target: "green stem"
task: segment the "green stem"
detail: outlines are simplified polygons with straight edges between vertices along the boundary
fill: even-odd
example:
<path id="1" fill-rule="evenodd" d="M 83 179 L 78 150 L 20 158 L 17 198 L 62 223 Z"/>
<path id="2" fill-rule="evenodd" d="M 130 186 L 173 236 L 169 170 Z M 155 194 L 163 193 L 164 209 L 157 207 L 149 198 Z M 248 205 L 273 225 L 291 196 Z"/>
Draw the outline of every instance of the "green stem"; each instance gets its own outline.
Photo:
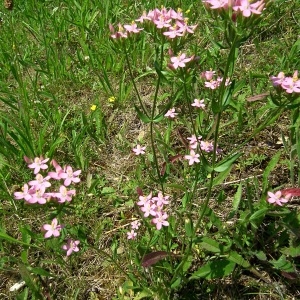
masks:
<path id="1" fill-rule="evenodd" d="M 157 103 L 158 98 L 158 94 L 160 86 L 161 78 L 160 74 L 158 74 L 158 77 L 155 91 L 153 104 L 152 106 L 151 115 L 150 130 L 151 144 L 153 155 L 153 157 L 156 169 L 157 174 L 161 187 L 162 192 L 164 195 L 164 189 L 162 177 L 160 173 L 157 156 L 155 147 L 154 130 L 154 124 L 153 120 L 154 120 Z M 160 60 L 160 68 L 162 67 L 163 57 L 163 44 L 161 45 Z"/>
<path id="2" fill-rule="evenodd" d="M 138 90 L 136 85 L 135 82 L 131 67 L 127 51 L 125 44 L 123 44 L 123 48 L 125 53 L 125 57 L 129 72 L 130 77 L 134 87 L 134 89 L 138 98 L 139 103 L 142 108 L 143 111 L 145 115 L 149 118 L 149 114 L 143 103 Z"/>

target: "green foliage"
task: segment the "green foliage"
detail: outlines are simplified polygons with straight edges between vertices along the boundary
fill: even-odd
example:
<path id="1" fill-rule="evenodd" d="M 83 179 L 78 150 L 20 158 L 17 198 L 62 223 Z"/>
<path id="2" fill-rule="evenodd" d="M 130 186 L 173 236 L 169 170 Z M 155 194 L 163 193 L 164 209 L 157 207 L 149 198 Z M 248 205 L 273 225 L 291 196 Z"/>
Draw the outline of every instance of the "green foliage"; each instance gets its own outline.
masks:
<path id="1" fill-rule="evenodd" d="M 268 203 L 269 191 L 284 191 L 285 186 L 295 187 L 300 183 L 299 95 L 271 87 L 269 77 L 283 71 L 288 77 L 298 68 L 300 50 L 299 27 L 294 19 L 300 8 L 296 0 L 270 1 L 263 13 L 249 18 L 219 10 L 211 10 L 199 1 L 98 1 L 92 0 L 34 1 L 17 1 L 12 11 L 1 12 L 0 65 L 0 270 L 8 283 L 13 280 L 5 275 L 13 272 L 25 282 L 25 287 L 15 292 L 16 299 L 55 299 L 59 296 L 79 299 L 87 297 L 91 278 L 107 278 L 104 288 L 108 298 L 116 296 L 113 290 L 117 288 L 117 299 L 185 299 L 187 289 L 199 298 L 212 291 L 213 282 L 221 282 L 225 278 L 235 283 L 250 273 L 264 282 L 279 281 L 294 296 L 289 280 L 299 281 L 298 271 L 300 216 L 293 202 L 280 206 Z M 43 206 L 14 200 L 14 193 L 33 177 L 24 168 L 24 155 L 27 159 L 43 156 L 82 171 L 75 198 L 70 202 L 58 203 L 54 194 Z M 148 21 L 137 24 L 145 29 L 138 34 L 128 34 L 128 39 L 111 39 L 109 29 L 110 23 L 118 32 L 117 23 L 130 24 L 143 13 L 162 6 L 182 9 L 190 24 L 199 24 L 194 33 L 171 39 L 162 34 L 167 28 L 158 29 Z M 154 215 L 146 216 L 137 202 L 151 193 L 153 197 L 170 196 L 166 205 L 167 218 L 161 227 L 154 224 Z M 55 218 L 66 224 L 58 237 L 45 239 L 41 227 Z M 80 240 L 79 253 L 63 258 L 64 252 L 61 248 L 69 237 Z M 212 81 L 200 75 L 207 70 L 215 71 L 213 79 L 220 77 L 218 87 L 210 89 L 204 86 Z M 192 59 L 184 67 L 172 68 L 171 57 L 178 58 L 183 53 Z M 133 219 L 142 222 L 135 238 L 127 239 Z M 131 149 L 137 144 L 146 146 L 146 155 L 135 156 Z M 195 143 L 199 161 L 190 162 L 191 148 Z M 192 106 L 194 99 L 204 99 L 205 109 Z M 278 286 L 267 285 L 271 293 L 282 295 Z M 176 118 L 166 118 L 165 114 L 174 107 Z M 201 142 L 189 143 L 192 136 L 201 137 Z M 282 140 L 283 150 L 277 144 L 278 135 Z M 59 190 L 59 183 L 51 186 Z"/>

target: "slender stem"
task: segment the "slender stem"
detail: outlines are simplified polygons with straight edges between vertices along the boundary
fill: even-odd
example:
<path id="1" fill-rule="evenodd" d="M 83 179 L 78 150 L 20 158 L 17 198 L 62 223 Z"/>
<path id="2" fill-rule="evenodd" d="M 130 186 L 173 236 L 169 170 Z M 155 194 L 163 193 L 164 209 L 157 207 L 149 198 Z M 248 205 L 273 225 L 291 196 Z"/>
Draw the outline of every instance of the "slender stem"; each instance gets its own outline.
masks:
<path id="1" fill-rule="evenodd" d="M 153 121 L 154 120 L 157 103 L 158 98 L 158 94 L 160 86 L 161 78 L 160 74 L 158 74 L 158 78 L 157 80 L 153 103 L 151 113 L 150 131 L 151 143 L 151 144 L 153 155 L 153 157 L 156 169 L 157 174 L 161 187 L 162 192 L 164 195 L 164 188 L 161 174 L 160 173 L 157 156 L 155 147 L 154 128 L 155 125 Z M 160 54 L 160 68 L 162 67 L 163 57 L 163 44 L 161 45 Z"/>
<path id="2" fill-rule="evenodd" d="M 128 55 L 127 50 L 125 44 L 123 44 L 123 48 L 125 53 L 125 57 L 129 72 L 132 83 L 133 83 L 134 89 L 138 98 L 140 106 L 141 106 L 143 111 L 145 115 L 149 118 L 149 114 L 142 101 L 140 96 L 139 92 L 135 83 L 135 80 L 132 71 Z"/>

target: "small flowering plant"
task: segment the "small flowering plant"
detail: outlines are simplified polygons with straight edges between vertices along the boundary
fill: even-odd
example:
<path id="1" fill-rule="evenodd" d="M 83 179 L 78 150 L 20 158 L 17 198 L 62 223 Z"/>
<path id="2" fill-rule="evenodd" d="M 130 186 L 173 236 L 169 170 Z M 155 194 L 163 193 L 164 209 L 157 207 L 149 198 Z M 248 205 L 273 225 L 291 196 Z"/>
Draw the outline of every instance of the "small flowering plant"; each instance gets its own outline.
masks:
<path id="1" fill-rule="evenodd" d="M 49 158 L 37 157 L 32 161 L 27 157 L 24 158 L 28 164 L 28 168 L 33 169 L 35 176 L 35 180 L 32 180 L 23 186 L 22 191 L 18 191 L 14 193 L 14 198 L 17 200 L 24 200 L 26 204 L 51 205 L 57 206 L 71 202 L 76 193 L 76 189 L 70 189 L 70 185 L 79 183 L 80 181 L 79 175 L 81 174 L 81 170 L 73 171 L 72 166 L 66 166 L 62 167 L 54 160 L 51 161 L 51 165 L 55 168 L 55 171 L 48 171 L 47 175 L 43 176 L 40 172 L 48 170 L 48 164 Z M 60 237 L 62 229 L 66 226 L 59 223 L 60 218 L 53 218 L 50 224 L 45 223 L 42 227 L 45 239 Z M 79 241 L 74 241 L 70 238 L 66 245 L 62 246 L 62 249 L 66 251 L 67 256 L 79 251 L 79 246 L 78 248 Z"/>
<path id="2" fill-rule="evenodd" d="M 297 229 L 296 218 L 288 207 L 294 195 L 278 191 L 274 192 L 269 189 L 268 177 L 275 166 L 274 162 L 279 156 L 272 158 L 263 175 L 263 188 L 254 201 L 253 192 L 248 184 L 237 183 L 238 187 L 232 201 L 232 209 L 220 219 L 208 203 L 215 200 L 222 206 L 227 196 L 223 189 L 227 177 L 239 159 L 243 154 L 239 145 L 230 145 L 229 149 L 222 149 L 227 139 L 220 135 L 221 128 L 226 127 L 224 113 L 230 112 L 231 107 L 238 108 L 237 97 L 246 83 L 237 81 L 235 67 L 241 46 L 253 33 L 265 13 L 267 1 L 233 0 L 202 0 L 211 18 L 208 22 L 224 35 L 223 40 L 215 40 L 217 56 L 226 57 L 225 62 L 221 59 L 214 62 L 209 55 L 194 53 L 190 51 L 200 46 L 196 42 L 194 47 L 188 47 L 198 29 L 196 24 L 191 25 L 183 12 L 163 7 L 145 12 L 130 25 L 118 25 L 119 31 L 111 30 L 111 38 L 115 45 L 120 46 L 121 52 L 125 57 L 128 70 L 138 101 L 134 106 L 141 121 L 149 126 L 150 140 L 147 150 L 147 157 L 142 157 L 142 169 L 140 165 L 137 172 L 137 181 L 145 186 L 144 190 L 154 191 L 144 194 L 140 188 L 134 206 L 138 220 L 126 224 L 128 230 L 124 235 L 134 255 L 129 254 L 131 261 L 136 261 L 136 269 L 130 274 L 143 273 L 138 267 L 152 267 L 151 278 L 152 285 L 142 289 L 136 281 L 134 288 L 143 291 L 147 296 L 168 299 L 174 290 L 192 280 L 221 278 L 230 275 L 237 267 L 246 269 L 262 279 L 261 275 L 252 263 L 253 256 L 269 259 L 259 255 L 265 250 L 263 243 L 259 243 L 279 235 L 281 229 L 285 232 L 292 222 Z M 154 67 L 149 66 L 156 81 L 151 103 L 144 103 L 136 85 L 138 77 L 133 75 L 129 49 L 134 46 L 133 39 L 142 36 L 147 41 L 154 41 Z M 281 72 L 277 75 L 270 78 L 277 91 L 293 95 L 298 94 L 298 72 L 294 73 L 293 77 L 286 76 Z M 264 123 L 256 128 L 248 128 L 244 133 L 243 145 L 253 138 L 279 115 L 280 109 L 286 108 L 287 102 L 279 108 L 272 110 Z M 269 260 L 270 266 L 277 267 L 281 248 L 274 246 L 272 250 L 277 260 Z M 275 216 L 282 218 L 279 222 L 272 219 L 269 230 L 263 231 L 264 221 Z M 145 154 L 145 146 L 139 145 L 132 149 L 136 156 Z M 199 269 L 194 270 L 195 258 L 198 254 L 201 261 Z M 283 215 L 290 211 L 294 220 L 290 222 Z M 180 185 L 172 182 L 176 176 L 181 178 Z M 148 175 L 153 186 L 149 189 L 149 182 L 143 182 Z M 176 194 L 172 189 L 175 185 L 181 191 Z M 174 210 L 171 203 L 177 200 L 178 204 Z M 174 259 L 176 252 L 180 252 L 180 259 Z M 248 199 L 243 199 L 245 188 Z M 291 241 L 287 238 L 284 242 L 286 246 Z M 261 241 L 257 242 L 257 235 L 262 236 Z M 238 123 L 243 124 L 243 119 L 241 115 Z M 289 265 L 288 271 L 296 270 Z"/>

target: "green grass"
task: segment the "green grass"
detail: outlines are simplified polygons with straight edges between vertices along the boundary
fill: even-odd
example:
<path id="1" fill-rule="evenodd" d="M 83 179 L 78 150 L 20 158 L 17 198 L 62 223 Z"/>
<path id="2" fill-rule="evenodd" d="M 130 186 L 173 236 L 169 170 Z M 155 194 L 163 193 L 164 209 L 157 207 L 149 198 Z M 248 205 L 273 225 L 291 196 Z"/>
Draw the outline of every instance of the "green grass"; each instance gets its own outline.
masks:
<path id="1" fill-rule="evenodd" d="M 198 29 L 187 47 L 189 53 L 200 57 L 196 72 L 212 69 L 222 73 L 229 54 L 229 49 L 216 44 L 216 40 L 222 41 L 224 32 L 213 20 L 200 1 L 120 1 L 89 1 L 85 0 L 41 1 L 16 1 L 12 12 L 0 7 L 0 156 L 0 288 L 0 298 L 11 299 L 126 299 L 138 299 L 126 274 L 133 274 L 140 279 L 143 287 L 159 286 L 171 279 L 167 265 L 160 265 L 157 273 L 148 273 L 138 267 L 147 245 L 152 245 L 148 249 L 180 252 L 187 239 L 184 218 L 197 219 L 206 195 L 210 171 L 201 165 L 202 172 L 198 179 L 194 202 L 189 202 L 187 190 L 193 186 L 193 173 L 180 161 L 167 164 L 166 191 L 171 195 L 174 214 L 170 220 L 174 243 L 166 245 L 163 236 L 154 236 L 146 229 L 139 245 L 128 243 L 126 233 L 132 220 L 138 217 L 134 203 L 138 200 L 137 186 L 147 195 L 152 189 L 160 191 L 160 184 L 156 177 L 155 160 L 151 151 L 149 127 L 137 115 L 134 106 L 138 101 L 125 58 L 110 38 L 109 24 L 128 24 L 144 12 L 162 5 L 176 9 L 180 6 L 187 13 L 191 24 L 198 23 Z M 269 75 L 277 75 L 279 71 L 290 73 L 300 68 L 300 24 L 296 17 L 300 14 L 300 3 L 296 0 L 273 0 L 266 17 L 257 26 L 254 35 L 241 46 L 233 77 L 239 85 L 234 92 L 232 101 L 224 112 L 219 134 L 219 145 L 227 156 L 239 149 L 244 155 L 237 159 L 230 172 L 217 178 L 209 206 L 213 212 L 205 211 L 199 230 L 212 239 L 216 235 L 227 246 L 226 238 L 232 233 L 235 252 L 246 258 L 261 271 L 261 278 L 239 262 L 230 277 L 208 280 L 200 277 L 195 281 L 188 281 L 180 288 L 172 290 L 172 299 L 296 299 L 300 294 L 300 286 L 298 272 L 295 279 L 288 278 L 278 256 L 271 258 L 275 271 L 261 258 L 252 243 L 251 254 L 245 250 L 256 238 L 258 244 L 266 238 L 268 230 L 276 233 L 267 241 L 284 248 L 288 247 L 286 240 L 297 243 L 298 239 L 286 238 L 287 231 L 281 222 L 276 229 L 272 228 L 276 216 L 268 216 L 255 235 L 255 222 L 244 225 L 253 211 L 251 200 L 256 205 L 271 189 L 299 186 L 299 139 L 283 141 L 281 157 L 272 162 L 279 148 L 269 147 L 290 134 L 290 113 L 285 111 L 276 122 L 263 123 L 274 107 L 270 98 L 248 103 L 249 97 L 273 90 L 269 81 Z M 77 197 L 66 206 L 32 207 L 14 199 L 14 193 L 33 177 L 24 160 L 24 156 L 32 158 L 41 155 L 54 159 L 61 165 L 71 165 L 74 170 L 82 169 L 81 182 L 76 188 Z M 184 140 L 192 130 L 180 82 L 172 79 L 172 86 L 164 81 L 158 95 L 158 109 L 172 99 L 186 114 L 177 125 L 164 122 L 157 124 L 155 135 L 159 162 L 168 161 L 168 157 L 186 153 Z M 154 65 L 156 45 L 147 37 L 142 37 L 129 47 L 131 70 L 144 105 L 149 111 L 153 102 L 157 75 Z M 54 239 L 44 241 L 40 228 L 55 216 L 60 209 L 64 209 L 64 223 L 68 224 L 68 234 L 81 240 L 80 252 L 66 259 L 59 242 Z M 214 257 L 201 243 L 192 250 L 196 260 L 190 268 L 189 275 Z M 207 112 L 205 122 L 199 118 L 198 123 L 203 125 L 203 133 L 212 139 L 214 135 L 213 116 Z M 140 160 L 133 155 L 132 148 L 138 143 L 147 145 L 147 155 Z M 190 97 L 204 93 L 198 76 L 188 93 Z M 27 286 L 16 292 L 9 292 L 9 288 L 21 279 L 25 280 Z M 292 259 L 294 268 L 299 272 L 299 261 L 297 255 Z M 299 132 L 299 122 L 294 114 L 295 137 Z M 261 124 L 265 125 L 260 133 L 251 138 L 252 134 Z M 238 233 L 230 224 L 237 221 Z M 182 207 L 182 203 L 191 209 L 189 214 Z M 296 212 L 293 220 L 300 219 L 296 208 Z M 205 92 L 208 98 L 213 99 L 214 95 Z M 96 105 L 96 111 L 91 110 L 91 105 Z M 283 224 L 294 225 L 283 219 Z M 10 241 L 4 233 L 15 239 Z M 232 200 L 237 210 L 232 210 Z M 159 299 L 150 295 L 147 299 Z M 263 249 L 264 254 L 272 250 Z M 111 103 L 109 97 L 116 97 Z"/>

